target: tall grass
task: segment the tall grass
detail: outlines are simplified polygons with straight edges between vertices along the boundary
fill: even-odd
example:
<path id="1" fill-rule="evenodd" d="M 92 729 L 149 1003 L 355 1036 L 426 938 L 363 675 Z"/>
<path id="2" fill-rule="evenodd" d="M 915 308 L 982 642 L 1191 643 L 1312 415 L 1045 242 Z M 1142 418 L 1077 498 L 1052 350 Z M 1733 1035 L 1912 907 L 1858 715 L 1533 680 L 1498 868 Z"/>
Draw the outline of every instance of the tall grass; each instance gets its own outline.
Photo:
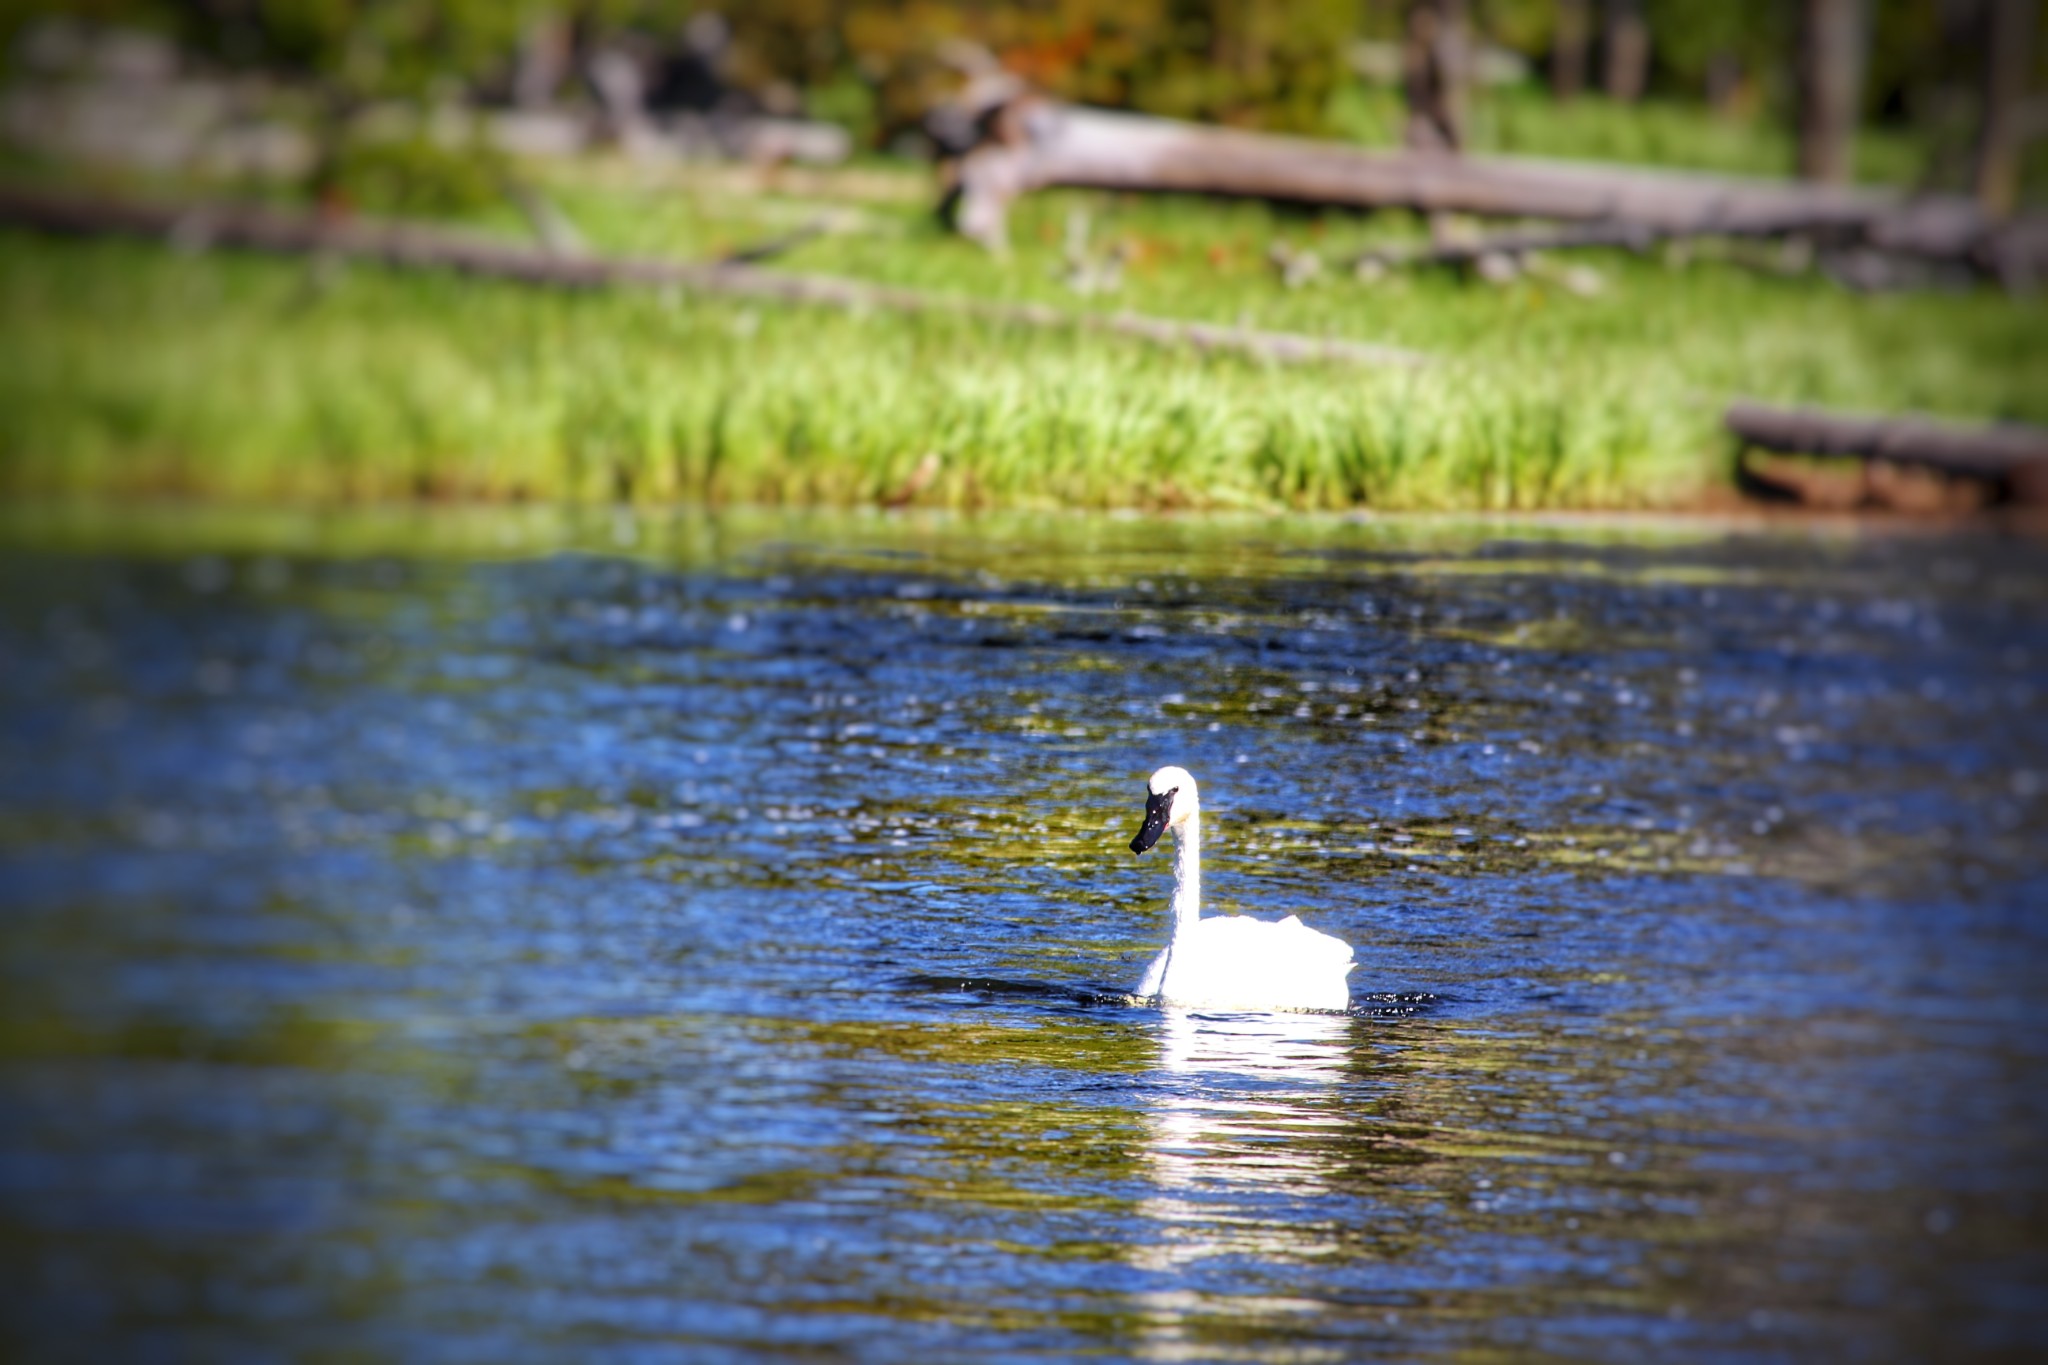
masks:
<path id="1" fill-rule="evenodd" d="M 1603 261 L 1607 290 L 1587 299 L 1527 280 L 1502 290 L 1435 274 L 1369 287 L 1340 276 L 1282 291 L 1258 256 L 1273 235 L 1334 244 L 1358 227 L 1252 209 L 1141 205 L 1049 195 L 1020 205 L 1018 251 L 1000 261 L 905 218 L 900 230 L 819 243 L 791 262 L 966 292 L 1054 299 L 1390 340 L 1439 357 L 1420 371 L 1271 366 L 1068 332 L 1023 330 L 951 317 L 864 314 L 648 293 L 555 294 L 508 285 L 271 261 L 0 235 L 0 492 L 20 496 L 179 494 L 241 500 L 361 500 L 411 497 L 856 504 L 904 496 L 932 505 L 1470 508 L 1616 507 L 1685 504 L 1724 483 L 1729 451 L 1716 422 L 1730 394 L 2048 420 L 2048 346 L 2039 311 L 1987 295 L 1868 299 L 1710 264 L 1679 272 L 1616 255 Z M 1136 242 L 1125 291 L 1105 302 L 1068 299 L 1053 275 L 1058 251 L 1038 229 L 1086 202 L 1104 234 Z M 632 211 L 569 196 L 598 239 L 630 246 Z M 929 454 L 937 477 L 912 481 Z"/>

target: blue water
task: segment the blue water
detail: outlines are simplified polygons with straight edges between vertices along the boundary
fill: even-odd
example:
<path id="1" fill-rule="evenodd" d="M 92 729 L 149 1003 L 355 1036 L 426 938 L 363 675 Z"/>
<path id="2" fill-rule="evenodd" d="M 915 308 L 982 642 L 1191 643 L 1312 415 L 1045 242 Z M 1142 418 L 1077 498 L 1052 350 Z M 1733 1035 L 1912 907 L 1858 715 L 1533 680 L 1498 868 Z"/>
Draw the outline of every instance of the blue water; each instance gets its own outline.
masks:
<path id="1" fill-rule="evenodd" d="M 1900 1360 L 2037 1357 L 2048 1345 L 2048 545 L 1979 535 L 1636 524 L 363 513 L 318 519 L 172 513 L 10 520 L 0 555 L 0 1273 L 0 1346 L 17 1359 L 1246 1359 Z M 1201 779 L 1210 909 L 1302 918 L 1358 946 L 1350 1016 L 1193 1017 L 1120 998 L 1164 936 L 1168 864 L 1128 854 L 1150 770 L 1172 761 Z"/>

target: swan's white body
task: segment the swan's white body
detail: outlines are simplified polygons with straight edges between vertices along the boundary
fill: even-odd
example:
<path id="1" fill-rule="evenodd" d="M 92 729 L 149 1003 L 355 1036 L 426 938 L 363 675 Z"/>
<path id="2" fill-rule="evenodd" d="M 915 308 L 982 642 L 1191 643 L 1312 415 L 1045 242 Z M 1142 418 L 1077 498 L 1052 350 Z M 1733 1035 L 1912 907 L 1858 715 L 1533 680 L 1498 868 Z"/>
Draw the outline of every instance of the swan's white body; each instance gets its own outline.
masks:
<path id="1" fill-rule="evenodd" d="M 1133 844 L 1136 852 L 1160 818 L 1176 838 L 1172 936 L 1135 986 L 1133 994 L 1174 1006 L 1247 1011 L 1347 1009 L 1349 1002 L 1347 976 L 1353 965 L 1353 949 L 1341 940 L 1307 927 L 1293 914 L 1275 923 L 1236 916 L 1200 917 L 1200 809 L 1194 779 L 1180 768 L 1159 769 L 1150 779 L 1147 824 Z"/>

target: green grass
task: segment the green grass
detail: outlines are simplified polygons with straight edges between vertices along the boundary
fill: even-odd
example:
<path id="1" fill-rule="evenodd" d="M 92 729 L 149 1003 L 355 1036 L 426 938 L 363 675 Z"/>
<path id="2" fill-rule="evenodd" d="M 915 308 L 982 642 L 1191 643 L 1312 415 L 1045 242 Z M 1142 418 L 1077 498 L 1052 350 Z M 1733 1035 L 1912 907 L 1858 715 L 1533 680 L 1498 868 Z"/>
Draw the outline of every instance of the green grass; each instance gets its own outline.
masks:
<path id="1" fill-rule="evenodd" d="M 1795 173 L 1796 143 L 1789 122 L 1753 111 L 1719 116 L 1699 103 L 1657 100 L 1625 105 L 1593 93 L 1563 104 L 1538 87 L 1523 85 L 1474 92 L 1470 107 L 1468 136 L 1473 153 L 1641 164 L 1742 176 L 1781 177 Z M 1931 152 L 1927 137 L 1908 129 L 1879 125 L 1859 128 L 1854 144 L 1857 180 L 1870 183 L 1908 185 L 1922 178 Z M 1334 132 L 1367 145 L 1398 146 L 1405 126 L 1405 106 L 1398 90 L 1351 85 L 1336 94 L 1327 115 Z"/>
<path id="2" fill-rule="evenodd" d="M 1419 371 L 1270 366 L 1058 330 L 644 293 L 569 294 L 354 266 L 325 277 L 304 262 L 177 254 L 151 246 L 0 238 L 0 492 L 13 497 L 185 495 L 246 501 L 462 498 L 858 504 L 888 498 L 931 453 L 939 473 L 915 501 L 948 506 L 1517 508 L 1683 506 L 1725 486 L 1730 451 L 1717 420 L 1730 395 L 2048 421 L 2048 333 L 2041 310 L 1988 293 L 1857 298 L 1816 279 L 1783 280 L 1712 262 L 1677 270 L 1612 252 L 1595 258 L 1607 287 L 1589 299 L 1528 279 L 1502 289 L 1436 272 L 1366 286 L 1335 270 L 1301 290 L 1282 289 L 1265 257 L 1276 238 L 1337 258 L 1369 237 L 1416 230 L 1413 225 L 1231 205 L 1046 194 L 1016 206 L 1013 253 L 999 260 L 940 231 L 912 206 L 863 205 L 864 231 L 818 240 L 777 263 L 964 294 L 1227 321 L 1391 342 L 1437 357 Z M 559 199 L 597 246 L 693 257 L 783 230 L 818 206 L 766 196 L 712 196 L 671 181 L 643 186 L 563 184 Z M 1077 207 L 1132 255 L 1121 291 L 1078 299 L 1057 278 L 1066 214 Z"/>

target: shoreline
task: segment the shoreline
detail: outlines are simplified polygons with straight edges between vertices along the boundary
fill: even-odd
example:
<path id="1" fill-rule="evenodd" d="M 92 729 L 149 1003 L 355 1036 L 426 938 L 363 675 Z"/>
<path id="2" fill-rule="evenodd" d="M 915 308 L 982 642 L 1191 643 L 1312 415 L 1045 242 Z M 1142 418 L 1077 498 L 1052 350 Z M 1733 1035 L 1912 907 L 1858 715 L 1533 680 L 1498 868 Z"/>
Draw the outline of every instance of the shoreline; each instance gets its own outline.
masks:
<path id="1" fill-rule="evenodd" d="M 1864 300 L 1816 282 L 1762 278 L 1712 264 L 1678 270 L 1631 257 L 1604 261 L 1605 292 L 1580 299 L 1525 279 L 1500 289 L 1437 273 L 1370 286 L 1347 280 L 1287 291 L 1262 260 L 1209 265 L 1205 241 L 1296 230 L 1272 217 L 1206 208 L 1159 221 L 1134 208 L 1119 220 L 1159 248 L 1131 269 L 1117 308 L 1311 335 L 1374 335 L 1445 360 L 1416 371 L 1283 367 L 957 317 L 864 314 L 656 291 L 535 291 L 504 284 L 111 242 L 69 242 L 0 233 L 0 403 L 11 415 L 0 449 L 0 490 L 15 498 L 187 496 L 255 503 L 396 501 L 834 507 L 901 504 L 968 509 L 1137 508 L 1144 512 L 1570 514 L 1782 516 L 1744 502 L 1719 393 L 1780 405 L 2048 422 L 2034 375 L 2048 352 L 2037 309 L 1980 294 Z M 1008 262 L 906 223 L 904 237 L 814 242 L 794 268 L 1023 306 L 1076 306 L 1058 280 L 1058 245 L 1027 237 Z M 627 203 L 592 196 L 576 206 L 617 252 L 651 249 L 626 230 Z M 683 255 L 727 226 L 667 202 L 664 251 Z M 1945 505 L 1943 489 L 1885 480 L 1869 494 Z M 1857 497 L 1856 482 L 1814 474 L 1802 494 Z M 1020 207 L 1054 230 L 1058 199 Z"/>
<path id="2" fill-rule="evenodd" d="M 1588 532 L 1600 537 L 1690 539 L 1749 534 L 1783 537 L 1861 538 L 2048 537 L 2048 509 L 2012 507 L 1938 516 L 1882 510 L 1815 509 L 1751 503 L 1664 509 L 1543 509 L 1519 511 L 1140 510 L 1075 508 L 971 509 L 755 504 L 611 504 L 563 501 L 518 503 L 429 499 L 344 502 L 82 497 L 13 501 L 0 508 L 0 551 L 61 554 L 154 549 L 164 552 L 320 553 L 345 540 L 361 552 L 425 559 L 511 557 L 566 553 L 638 555 L 679 533 L 706 532 L 744 540 L 815 529 L 822 549 L 866 539 L 910 539 L 953 532 L 1050 537 L 1089 531 L 1176 530 L 1197 536 L 1287 527 L 1314 541 L 1377 530 L 1429 533 L 1488 531 Z"/>

